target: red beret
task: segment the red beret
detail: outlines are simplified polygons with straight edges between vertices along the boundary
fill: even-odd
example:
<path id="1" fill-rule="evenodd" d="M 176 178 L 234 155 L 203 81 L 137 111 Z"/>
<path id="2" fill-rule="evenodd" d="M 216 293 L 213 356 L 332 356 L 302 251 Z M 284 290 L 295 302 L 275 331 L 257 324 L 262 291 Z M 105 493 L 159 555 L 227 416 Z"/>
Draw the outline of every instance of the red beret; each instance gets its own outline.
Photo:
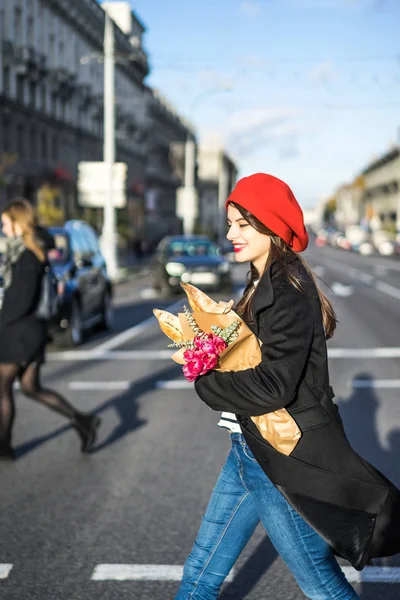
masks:
<path id="1" fill-rule="evenodd" d="M 257 173 L 239 180 L 227 200 L 225 206 L 227 210 L 229 202 L 234 202 L 250 212 L 267 227 L 282 239 L 296 252 L 300 252 L 306 249 L 308 244 L 308 235 L 304 225 L 304 219 L 302 210 L 289 186 L 281 180 L 271 175 L 262 173 Z"/>

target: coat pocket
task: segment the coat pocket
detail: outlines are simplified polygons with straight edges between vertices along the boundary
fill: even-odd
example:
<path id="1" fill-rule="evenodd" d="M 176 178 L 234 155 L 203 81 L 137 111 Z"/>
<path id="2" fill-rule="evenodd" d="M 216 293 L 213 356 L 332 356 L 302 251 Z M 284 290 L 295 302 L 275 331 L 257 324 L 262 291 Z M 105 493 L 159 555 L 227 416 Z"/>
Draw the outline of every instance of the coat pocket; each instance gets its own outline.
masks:
<path id="1" fill-rule="evenodd" d="M 297 423 L 302 432 L 325 425 L 330 423 L 330 419 L 328 414 L 321 404 L 314 404 L 306 406 L 290 409 L 290 413 Z"/>

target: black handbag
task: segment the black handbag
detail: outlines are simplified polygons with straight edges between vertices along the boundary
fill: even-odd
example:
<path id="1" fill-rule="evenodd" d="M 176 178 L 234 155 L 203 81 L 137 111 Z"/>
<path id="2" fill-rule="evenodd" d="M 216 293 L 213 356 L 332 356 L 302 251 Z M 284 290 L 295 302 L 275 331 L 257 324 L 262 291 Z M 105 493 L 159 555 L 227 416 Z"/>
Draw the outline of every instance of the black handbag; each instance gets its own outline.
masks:
<path id="1" fill-rule="evenodd" d="M 46 263 L 42 277 L 40 295 L 37 308 L 35 314 L 36 318 L 47 321 L 50 320 L 57 315 L 58 309 L 58 304 L 57 279 L 49 263 Z"/>

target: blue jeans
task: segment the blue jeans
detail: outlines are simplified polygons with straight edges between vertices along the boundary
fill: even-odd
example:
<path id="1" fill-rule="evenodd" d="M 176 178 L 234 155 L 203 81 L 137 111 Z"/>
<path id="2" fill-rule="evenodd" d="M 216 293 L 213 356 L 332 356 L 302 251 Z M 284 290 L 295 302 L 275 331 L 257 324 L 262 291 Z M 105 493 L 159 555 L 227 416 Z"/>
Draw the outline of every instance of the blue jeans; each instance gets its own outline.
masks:
<path id="1" fill-rule="evenodd" d="M 347 581 L 336 560 L 330 547 L 304 520 L 290 505 L 265 474 L 255 459 L 241 434 L 231 433 L 232 448 L 215 487 L 191 553 L 185 563 L 182 582 L 175 600 L 213 600 L 217 598 L 222 584 L 260 521 L 266 529 L 270 540 L 291 571 L 304 594 L 312 600 L 355 600 L 359 597 Z"/>

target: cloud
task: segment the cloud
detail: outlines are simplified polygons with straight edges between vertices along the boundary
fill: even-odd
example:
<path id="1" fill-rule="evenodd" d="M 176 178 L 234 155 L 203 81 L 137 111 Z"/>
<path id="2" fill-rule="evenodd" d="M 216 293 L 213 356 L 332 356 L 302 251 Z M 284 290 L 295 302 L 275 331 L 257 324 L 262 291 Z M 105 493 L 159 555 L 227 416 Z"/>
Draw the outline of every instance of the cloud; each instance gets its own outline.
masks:
<path id="1" fill-rule="evenodd" d="M 309 80 L 313 83 L 321 84 L 325 85 L 336 81 L 338 77 L 331 63 L 325 62 L 316 66 L 310 71 L 309 76 Z"/>
<path id="2" fill-rule="evenodd" d="M 253 0 L 244 0 L 240 5 L 240 11 L 242 15 L 249 17 L 254 17 L 259 15 L 261 11 L 261 7 L 260 3 Z"/>
<path id="3" fill-rule="evenodd" d="M 267 147 L 276 151 L 285 159 L 294 158 L 299 155 L 298 140 L 301 135 L 312 130 L 313 126 L 305 121 L 304 117 L 299 109 L 292 107 L 259 107 L 261 108 L 237 110 L 230 115 L 220 129 L 219 134 L 226 147 L 240 159 L 250 156 Z"/>

